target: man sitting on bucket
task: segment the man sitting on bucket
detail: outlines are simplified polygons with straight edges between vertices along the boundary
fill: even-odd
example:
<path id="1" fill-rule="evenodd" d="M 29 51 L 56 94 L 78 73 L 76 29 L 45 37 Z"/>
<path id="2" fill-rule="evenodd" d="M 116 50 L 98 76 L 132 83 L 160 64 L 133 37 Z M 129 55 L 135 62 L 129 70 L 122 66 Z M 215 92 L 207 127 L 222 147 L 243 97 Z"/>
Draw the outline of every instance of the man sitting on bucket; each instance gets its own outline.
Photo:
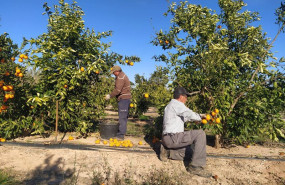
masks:
<path id="1" fill-rule="evenodd" d="M 206 164 L 206 133 L 202 130 L 194 130 L 184 131 L 184 123 L 190 121 L 199 122 L 206 116 L 203 114 L 199 114 L 194 112 L 184 105 L 186 104 L 187 98 L 190 94 L 182 87 L 177 87 L 174 91 L 174 98 L 170 102 L 165 108 L 164 113 L 163 123 L 162 144 L 160 150 L 160 159 L 165 162 L 168 158 L 176 160 L 182 160 L 187 161 L 191 159 L 191 163 L 187 164 L 186 168 L 188 172 L 199 176 L 206 177 L 210 177 L 213 175 L 211 173 L 207 172 L 204 168 Z M 193 151 L 192 154 L 189 152 L 190 144 Z"/>

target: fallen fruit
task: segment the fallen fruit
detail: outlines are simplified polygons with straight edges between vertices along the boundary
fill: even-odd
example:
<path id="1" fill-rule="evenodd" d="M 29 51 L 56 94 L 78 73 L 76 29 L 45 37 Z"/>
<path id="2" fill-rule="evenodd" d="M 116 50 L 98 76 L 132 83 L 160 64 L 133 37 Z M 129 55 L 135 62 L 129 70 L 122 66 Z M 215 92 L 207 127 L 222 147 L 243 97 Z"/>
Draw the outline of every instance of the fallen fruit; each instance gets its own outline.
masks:
<path id="1" fill-rule="evenodd" d="M 139 141 L 138 145 L 142 145 L 144 143 L 141 141 Z"/>
<path id="2" fill-rule="evenodd" d="M 68 139 L 69 140 L 74 140 L 73 136 L 69 136 Z"/>
<path id="3" fill-rule="evenodd" d="M 285 153 L 283 152 L 279 152 L 279 155 L 285 155 Z"/>
<path id="4" fill-rule="evenodd" d="M 95 142 L 95 144 L 100 144 L 100 140 L 98 138 Z"/>

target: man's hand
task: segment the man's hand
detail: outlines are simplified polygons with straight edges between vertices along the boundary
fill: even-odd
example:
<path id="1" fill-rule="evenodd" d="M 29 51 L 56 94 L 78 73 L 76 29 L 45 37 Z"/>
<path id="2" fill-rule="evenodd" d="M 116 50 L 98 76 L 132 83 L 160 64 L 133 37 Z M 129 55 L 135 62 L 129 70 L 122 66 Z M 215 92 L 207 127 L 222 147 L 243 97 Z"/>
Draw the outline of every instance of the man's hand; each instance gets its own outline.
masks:
<path id="1" fill-rule="evenodd" d="M 205 118 L 206 118 L 206 114 L 199 114 L 202 119 Z"/>
<path id="2" fill-rule="evenodd" d="M 108 94 L 106 95 L 105 96 L 105 100 L 109 100 L 110 99 L 110 95 Z"/>

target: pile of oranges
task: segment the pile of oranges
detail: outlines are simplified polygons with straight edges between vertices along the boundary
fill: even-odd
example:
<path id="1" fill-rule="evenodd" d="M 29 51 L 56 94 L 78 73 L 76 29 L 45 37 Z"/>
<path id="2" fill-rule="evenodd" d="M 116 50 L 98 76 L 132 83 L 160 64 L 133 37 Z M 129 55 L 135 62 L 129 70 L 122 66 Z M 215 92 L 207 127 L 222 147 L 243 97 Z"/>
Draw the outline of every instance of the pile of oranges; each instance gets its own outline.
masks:
<path id="1" fill-rule="evenodd" d="M 203 118 L 201 122 L 203 124 L 208 124 L 206 123 L 212 124 L 216 123 L 217 124 L 221 123 L 221 121 L 219 117 L 218 118 L 219 111 L 218 109 L 214 109 L 211 113 L 212 114 L 206 114 L 206 118 Z"/>
<path id="2" fill-rule="evenodd" d="M 122 147 L 129 148 L 127 147 L 131 148 L 135 145 L 134 144 L 133 142 L 129 140 L 125 140 L 121 141 L 116 139 L 111 138 L 108 140 L 101 140 L 99 139 L 95 140 L 95 144 L 101 144 L 101 143 L 105 145 L 109 145 L 111 147 Z M 138 145 L 142 145 L 144 143 L 141 141 L 139 141 Z"/>

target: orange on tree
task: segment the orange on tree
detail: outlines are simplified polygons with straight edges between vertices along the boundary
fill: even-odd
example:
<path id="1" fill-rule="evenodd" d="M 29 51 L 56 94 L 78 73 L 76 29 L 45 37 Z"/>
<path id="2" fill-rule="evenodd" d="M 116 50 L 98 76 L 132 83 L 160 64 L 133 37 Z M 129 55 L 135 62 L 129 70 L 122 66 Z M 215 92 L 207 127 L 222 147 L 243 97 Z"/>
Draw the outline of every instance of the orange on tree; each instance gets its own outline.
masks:
<path id="1" fill-rule="evenodd" d="M 67 88 L 69 86 L 66 84 L 65 83 L 64 88 Z"/>
<path id="2" fill-rule="evenodd" d="M 144 95 L 145 98 L 148 98 L 149 96 L 148 92 L 147 94 L 146 92 Z"/>
<path id="3" fill-rule="evenodd" d="M 22 71 L 18 68 L 16 68 L 16 73 L 20 73 Z"/>
<path id="4" fill-rule="evenodd" d="M 8 91 L 8 87 L 6 86 L 4 86 L 2 87 L 3 91 Z"/>
<path id="5" fill-rule="evenodd" d="M 216 118 L 216 120 L 215 120 L 218 125 L 221 121 L 220 120 L 220 118 Z"/>
<path id="6" fill-rule="evenodd" d="M 28 56 L 26 55 L 25 54 L 23 58 L 25 59 L 28 59 Z"/>
<path id="7" fill-rule="evenodd" d="M 167 40 L 166 39 L 165 44 L 169 44 L 169 41 Z"/>
<path id="8" fill-rule="evenodd" d="M 206 116 L 206 120 L 209 121 L 211 119 L 211 115 L 207 114 Z"/>
<path id="9" fill-rule="evenodd" d="M 15 60 L 15 57 L 11 57 L 11 59 L 14 63 Z"/>
<path id="10" fill-rule="evenodd" d="M 207 124 L 207 120 L 206 119 L 202 119 L 202 121 L 200 121 L 204 124 Z"/>
<path id="11" fill-rule="evenodd" d="M 134 65 L 134 62 L 132 62 L 128 63 L 132 66 Z"/>
<path id="12" fill-rule="evenodd" d="M 7 76 L 11 75 L 10 74 L 7 70 L 4 75 Z"/>
<path id="13" fill-rule="evenodd" d="M 126 61 L 124 62 L 128 64 L 130 62 L 128 60 L 124 60 Z M 112 69 L 111 68 L 111 70 L 112 70 Z"/>
<path id="14" fill-rule="evenodd" d="M 216 115 L 216 113 L 215 112 L 211 112 L 211 114 L 214 118 Z"/>
<path id="15" fill-rule="evenodd" d="M 98 74 L 101 72 L 98 70 L 96 70 L 95 73 Z"/>
<path id="16" fill-rule="evenodd" d="M 217 28 L 220 29 L 223 27 L 220 25 L 218 25 Z"/>
<path id="17" fill-rule="evenodd" d="M 130 107 L 133 108 L 134 106 L 133 102 L 132 104 L 131 102 Z"/>
<path id="18" fill-rule="evenodd" d="M 21 58 L 18 59 L 19 62 L 23 62 L 23 59 Z"/>
<path id="19" fill-rule="evenodd" d="M 218 114 L 219 113 L 219 109 L 215 109 L 214 112 Z"/>
<path id="20" fill-rule="evenodd" d="M 20 58 L 24 58 L 25 54 L 20 54 Z"/>
<path id="21" fill-rule="evenodd" d="M 81 67 L 80 70 L 82 72 L 86 71 L 85 70 L 84 67 Z"/>
<path id="22" fill-rule="evenodd" d="M 10 94 L 5 94 L 4 97 L 5 99 L 9 99 L 10 98 Z"/>
<path id="23" fill-rule="evenodd" d="M 7 85 L 8 91 L 12 91 L 13 90 L 13 86 L 12 85 L 8 85 L 8 87 Z"/>
<path id="24" fill-rule="evenodd" d="M 159 40 L 159 43 L 162 44 L 164 42 L 161 40 Z"/>
<path id="25" fill-rule="evenodd" d="M 18 75 L 19 77 L 23 77 L 23 73 L 19 73 Z"/>
<path id="26" fill-rule="evenodd" d="M 9 94 L 9 98 L 12 99 L 14 98 L 14 94 Z"/>

